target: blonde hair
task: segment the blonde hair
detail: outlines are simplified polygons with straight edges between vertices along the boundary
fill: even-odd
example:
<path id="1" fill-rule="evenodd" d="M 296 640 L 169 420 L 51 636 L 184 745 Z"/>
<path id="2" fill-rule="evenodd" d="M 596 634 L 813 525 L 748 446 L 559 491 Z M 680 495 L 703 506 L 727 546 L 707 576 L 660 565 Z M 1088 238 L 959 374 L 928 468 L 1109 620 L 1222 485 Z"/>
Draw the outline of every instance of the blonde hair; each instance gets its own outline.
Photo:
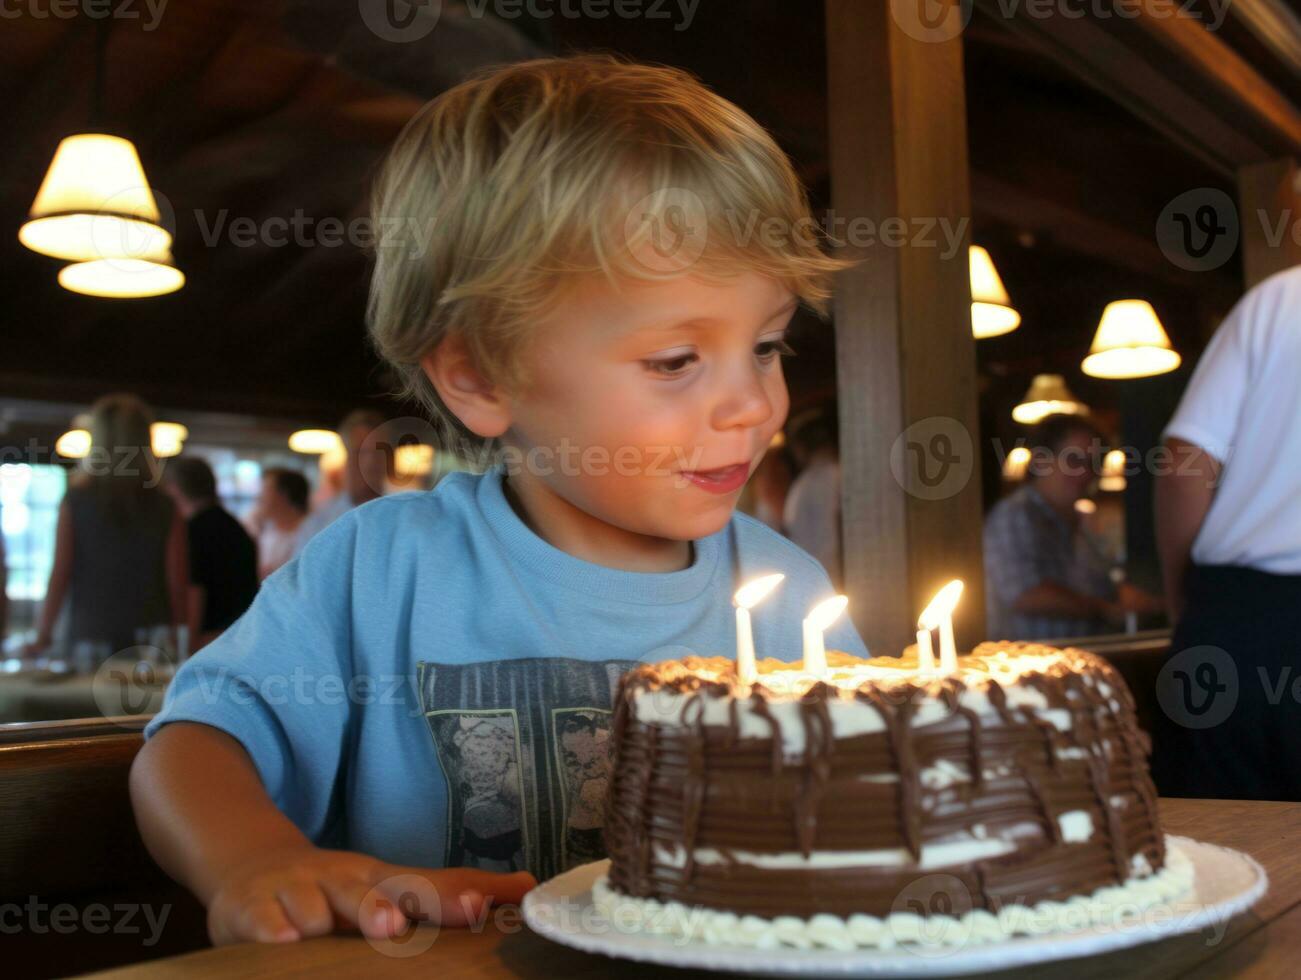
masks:
<path id="1" fill-rule="evenodd" d="M 727 279 L 744 269 L 777 279 L 821 317 L 827 317 L 831 274 L 853 263 L 826 255 L 803 188 L 781 148 L 753 118 L 678 68 L 629 62 L 604 53 L 521 62 L 479 73 L 426 104 L 404 127 L 380 171 L 373 194 L 372 215 L 378 235 L 366 318 L 373 344 L 399 376 L 397 395 L 417 401 L 428 411 L 446 448 L 468 458 L 496 447 L 467 430 L 441 400 L 418 362 L 451 333 L 462 337 L 477 370 L 496 383 L 517 388 L 529 382 L 523 356 L 533 325 L 561 305 L 570 286 L 599 272 L 617 287 L 619 279 L 664 280 L 688 273 L 709 280 Z M 681 227 L 684 209 L 697 225 L 685 265 L 657 269 L 639 257 L 658 226 Z M 774 240 L 772 218 L 785 233 Z"/>

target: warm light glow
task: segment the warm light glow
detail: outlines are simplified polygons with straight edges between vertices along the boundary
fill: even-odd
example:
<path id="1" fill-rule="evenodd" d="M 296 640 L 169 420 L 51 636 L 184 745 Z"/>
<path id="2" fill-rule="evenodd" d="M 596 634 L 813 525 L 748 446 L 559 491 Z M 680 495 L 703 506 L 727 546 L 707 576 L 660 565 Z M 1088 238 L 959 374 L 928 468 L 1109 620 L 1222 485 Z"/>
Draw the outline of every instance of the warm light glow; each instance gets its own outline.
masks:
<path id="1" fill-rule="evenodd" d="M 91 446 L 91 433 L 85 429 L 72 429 L 62 434 L 56 442 L 55 449 L 58 454 L 66 458 L 75 459 L 83 458 L 89 453 Z"/>
<path id="2" fill-rule="evenodd" d="M 1012 448 L 1004 462 L 1002 472 L 1003 478 L 1010 482 L 1018 482 L 1024 479 L 1032 458 L 1031 450 L 1023 446 Z"/>
<path id="3" fill-rule="evenodd" d="M 159 261 L 141 258 L 110 258 L 74 263 L 60 270 L 57 279 L 60 285 L 71 292 L 105 298 L 143 298 L 168 294 L 182 289 L 186 278 L 172 263 L 170 255 L 165 255 Z"/>
<path id="4" fill-rule="evenodd" d="M 434 447 L 423 444 L 405 444 L 397 447 L 394 456 L 394 464 L 396 472 L 399 476 L 406 477 L 424 476 L 432 471 L 434 456 Z"/>
<path id="5" fill-rule="evenodd" d="M 1020 314 L 1012 308 L 1010 299 L 987 250 L 982 247 L 973 245 L 969 250 L 969 268 L 972 302 L 972 324 L 973 334 L 978 340 L 1008 333 L 1016 329 L 1021 321 Z"/>
<path id="6" fill-rule="evenodd" d="M 770 593 L 785 578 L 784 574 L 776 573 L 756 579 L 744 585 L 735 593 L 734 600 L 735 605 L 744 609 L 750 609 Z"/>
<path id="7" fill-rule="evenodd" d="M 173 422 L 162 421 L 151 424 L 151 436 L 178 441 L 184 441 L 189 438 L 189 430 L 184 424 Z"/>
<path id="8" fill-rule="evenodd" d="M 923 629 L 935 629 L 939 627 L 944 619 L 951 616 L 958 602 L 964 587 L 963 581 L 955 579 L 944 586 L 935 596 L 919 617 L 918 626 Z"/>
<path id="9" fill-rule="evenodd" d="M 831 626 L 847 607 L 848 597 L 844 595 L 836 595 L 821 602 L 812 609 L 806 618 L 809 624 L 820 631 L 824 631 Z"/>
<path id="10" fill-rule="evenodd" d="M 335 449 L 343 449 L 343 444 L 339 434 L 331 430 L 315 429 L 305 429 L 294 432 L 289 438 L 288 447 L 293 451 L 306 454 L 323 454 Z"/>
<path id="11" fill-rule="evenodd" d="M 24 245 L 40 253 L 77 262 L 113 257 L 158 257 L 170 249 L 172 237 L 161 225 L 161 216 L 134 145 L 129 140 L 106 134 L 87 133 L 70 136 L 60 142 L 29 212 L 29 220 L 20 228 L 19 239 Z"/>
<path id="12" fill-rule="evenodd" d="M 153 454 L 159 458 L 164 458 L 176 456 L 181 452 L 184 440 L 189 437 L 188 429 L 180 423 L 166 422 L 158 422 L 151 425 L 151 446 Z"/>
<path id="13" fill-rule="evenodd" d="M 1125 474 L 1127 459 L 1125 452 L 1118 449 L 1109 451 L 1104 458 L 1102 473 L 1099 483 L 1099 488 L 1104 491 L 1111 492 L 1118 492 L 1126 490 L 1127 482 Z"/>
<path id="14" fill-rule="evenodd" d="M 778 430 L 773 436 L 768 447 L 771 449 L 780 449 L 786 445 L 786 437 L 784 431 Z"/>
<path id="15" fill-rule="evenodd" d="M 319 456 L 318 461 L 319 470 L 326 473 L 340 471 L 346 465 L 348 456 L 346 447 L 341 443 L 327 450 Z"/>
<path id="16" fill-rule="evenodd" d="M 1083 361 L 1082 370 L 1093 377 L 1118 379 L 1146 377 L 1172 371 L 1181 363 L 1180 355 L 1175 351 L 1152 306 L 1144 300 L 1123 300 L 1110 303 L 1105 308 L 1088 355 Z"/>
<path id="17" fill-rule="evenodd" d="M 1088 498 L 1080 498 L 1075 501 L 1074 506 L 1075 511 L 1082 515 L 1091 515 L 1097 512 L 1097 506 L 1095 502 Z"/>
<path id="18" fill-rule="evenodd" d="M 1053 414 L 1085 415 L 1090 411 L 1068 388 L 1062 375 L 1056 374 L 1040 374 L 1035 376 L 1022 401 L 1012 411 L 1013 420 L 1023 424 L 1034 425 Z"/>

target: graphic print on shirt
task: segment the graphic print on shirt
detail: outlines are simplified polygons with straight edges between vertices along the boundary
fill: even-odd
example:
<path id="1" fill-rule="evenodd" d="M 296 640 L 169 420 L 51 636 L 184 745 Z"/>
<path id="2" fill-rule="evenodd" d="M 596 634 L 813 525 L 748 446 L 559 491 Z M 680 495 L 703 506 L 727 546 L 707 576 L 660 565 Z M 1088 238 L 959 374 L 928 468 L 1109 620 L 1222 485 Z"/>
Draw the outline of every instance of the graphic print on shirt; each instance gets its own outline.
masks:
<path id="1" fill-rule="evenodd" d="M 564 817 L 560 867 L 565 869 L 598 860 L 605 856 L 602 838 L 606 792 L 609 784 L 611 711 L 595 708 L 553 710 L 551 730 L 557 769 L 560 774 Z"/>
<path id="2" fill-rule="evenodd" d="M 604 856 L 601 837 L 609 763 L 610 708 L 619 677 L 635 663 L 629 660 L 588 662 L 563 657 L 459 664 L 419 663 L 418 678 L 422 707 L 448 787 L 446 866 L 471 866 L 496 871 L 529 870 L 541 880 Z"/>
<path id="3" fill-rule="evenodd" d="M 463 866 L 508 873 L 525 868 L 525 846 L 518 721 L 515 711 L 471 711 L 449 710 L 428 712 L 426 716 L 450 790 L 449 799 L 461 802 L 450 813 L 448 866 Z"/>

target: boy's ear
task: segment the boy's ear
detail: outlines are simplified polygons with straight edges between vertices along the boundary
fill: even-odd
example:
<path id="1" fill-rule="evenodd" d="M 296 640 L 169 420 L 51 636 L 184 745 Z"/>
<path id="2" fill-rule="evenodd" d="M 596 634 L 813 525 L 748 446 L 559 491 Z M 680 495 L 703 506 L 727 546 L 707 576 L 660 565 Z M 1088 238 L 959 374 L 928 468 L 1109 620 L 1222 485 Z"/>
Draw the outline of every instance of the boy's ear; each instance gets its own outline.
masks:
<path id="1" fill-rule="evenodd" d="M 421 367 L 444 403 L 472 433 L 484 438 L 494 438 L 503 435 L 510 425 L 510 406 L 506 394 L 479 372 L 462 337 L 450 333 L 432 351 L 420 359 Z"/>

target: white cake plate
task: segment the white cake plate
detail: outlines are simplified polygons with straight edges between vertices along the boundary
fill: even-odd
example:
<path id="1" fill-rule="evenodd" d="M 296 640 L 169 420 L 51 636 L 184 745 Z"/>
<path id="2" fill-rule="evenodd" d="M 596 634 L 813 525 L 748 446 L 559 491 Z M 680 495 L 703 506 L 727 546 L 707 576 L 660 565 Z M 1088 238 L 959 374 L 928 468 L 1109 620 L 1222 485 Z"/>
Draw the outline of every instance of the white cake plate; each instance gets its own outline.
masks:
<path id="1" fill-rule="evenodd" d="M 587 952 L 661 965 L 775 976 L 876 977 L 929 977 L 954 976 L 1100 954 L 1215 926 L 1248 909 L 1267 891 L 1265 870 L 1249 855 L 1213 844 L 1167 835 L 1167 849 L 1180 851 L 1194 864 L 1193 890 L 1165 905 L 1162 916 L 1145 916 L 1134 925 L 1123 928 L 1094 927 L 957 947 L 838 950 L 721 946 L 620 929 L 595 911 L 590 887 L 607 870 L 608 860 L 583 865 L 541 884 L 523 899 L 523 917 L 534 931 L 558 943 Z"/>

